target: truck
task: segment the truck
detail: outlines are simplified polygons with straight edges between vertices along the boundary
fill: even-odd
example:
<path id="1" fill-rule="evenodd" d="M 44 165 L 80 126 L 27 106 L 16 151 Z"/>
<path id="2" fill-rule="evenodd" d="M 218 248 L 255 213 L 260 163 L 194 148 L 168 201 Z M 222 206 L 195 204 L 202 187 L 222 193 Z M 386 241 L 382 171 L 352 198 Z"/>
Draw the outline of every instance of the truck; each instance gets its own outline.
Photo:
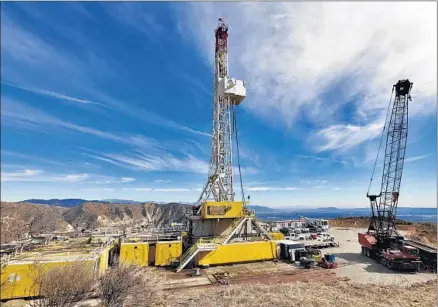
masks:
<path id="1" fill-rule="evenodd" d="M 421 270 L 426 271 L 431 271 L 435 273 L 437 273 L 437 248 L 423 243 L 415 240 L 406 240 L 404 241 L 405 245 L 414 247 L 414 248 L 418 249 L 419 253 L 420 259 L 422 262 L 420 266 L 421 266 Z"/>
<path id="2" fill-rule="evenodd" d="M 367 257 L 377 260 L 383 265 L 390 269 L 396 270 L 413 271 L 420 271 L 422 262 L 417 248 L 404 244 L 404 238 L 400 236 L 399 238 L 394 237 L 392 241 L 387 244 L 389 247 L 385 249 L 378 248 L 377 241 L 374 236 L 368 235 L 363 233 L 359 233 L 359 242 L 362 246 L 361 249 L 361 253 Z"/>
<path id="3" fill-rule="evenodd" d="M 329 230 L 329 224 L 327 219 L 311 219 L 305 218 L 306 222 L 306 223 L 305 227 L 309 228 L 314 231 L 314 230 L 318 230 L 325 231 Z"/>
<path id="4" fill-rule="evenodd" d="M 335 241 L 335 237 L 329 234 L 329 233 L 324 232 L 319 234 L 318 234 L 316 238 L 319 241 L 326 242 L 330 241 L 333 242 Z"/>

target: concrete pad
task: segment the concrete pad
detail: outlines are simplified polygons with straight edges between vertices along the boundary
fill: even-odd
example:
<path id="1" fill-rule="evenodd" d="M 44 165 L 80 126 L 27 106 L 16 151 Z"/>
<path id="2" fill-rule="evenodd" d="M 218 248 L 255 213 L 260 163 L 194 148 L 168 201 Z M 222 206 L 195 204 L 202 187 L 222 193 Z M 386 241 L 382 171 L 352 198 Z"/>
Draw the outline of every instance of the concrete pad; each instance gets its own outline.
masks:
<path id="1" fill-rule="evenodd" d="M 164 289 L 168 290 L 171 289 L 175 289 L 193 287 L 201 286 L 210 285 L 212 284 L 208 277 L 192 277 L 188 278 L 168 281 L 164 284 Z"/>

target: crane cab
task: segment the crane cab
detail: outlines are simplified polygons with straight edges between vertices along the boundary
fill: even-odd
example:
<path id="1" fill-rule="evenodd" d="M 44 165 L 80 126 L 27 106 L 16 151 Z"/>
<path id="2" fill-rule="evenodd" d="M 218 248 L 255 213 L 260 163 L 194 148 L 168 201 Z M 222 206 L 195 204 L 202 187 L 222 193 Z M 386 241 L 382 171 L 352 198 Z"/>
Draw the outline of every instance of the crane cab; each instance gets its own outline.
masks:
<path id="1" fill-rule="evenodd" d="M 405 80 L 399 80 L 395 86 L 396 94 L 398 96 L 403 96 L 408 95 L 410 91 L 413 84 L 407 79 Z"/>

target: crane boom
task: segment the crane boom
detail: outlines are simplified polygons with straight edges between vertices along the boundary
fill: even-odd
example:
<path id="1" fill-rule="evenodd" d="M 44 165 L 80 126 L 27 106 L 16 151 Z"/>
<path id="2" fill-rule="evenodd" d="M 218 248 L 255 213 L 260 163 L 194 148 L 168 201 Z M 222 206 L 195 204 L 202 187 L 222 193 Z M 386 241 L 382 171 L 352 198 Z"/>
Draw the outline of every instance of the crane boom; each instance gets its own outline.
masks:
<path id="1" fill-rule="evenodd" d="M 406 147 L 408 132 L 408 102 L 411 98 L 410 93 L 413 84 L 407 79 L 405 80 L 399 80 L 393 87 L 393 92 L 395 89 L 395 95 L 392 106 L 389 123 L 387 127 L 386 145 L 385 150 L 381 187 L 379 195 L 367 195 L 371 203 L 372 213 L 372 217 L 369 229 L 376 232 L 376 238 L 392 237 L 394 234 L 399 236 L 396 230 L 395 223 L 396 213 L 399 197 L 401 180 L 402 178 Z"/>

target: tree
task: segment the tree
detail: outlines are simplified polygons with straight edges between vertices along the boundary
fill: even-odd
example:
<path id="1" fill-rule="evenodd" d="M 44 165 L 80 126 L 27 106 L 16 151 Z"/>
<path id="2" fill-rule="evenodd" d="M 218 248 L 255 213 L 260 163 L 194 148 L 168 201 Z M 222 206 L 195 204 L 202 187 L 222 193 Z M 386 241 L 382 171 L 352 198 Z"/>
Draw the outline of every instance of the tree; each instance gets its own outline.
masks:
<path id="1" fill-rule="evenodd" d="M 287 228 L 280 228 L 282 229 L 278 230 L 286 236 L 289 235 L 289 229 Z"/>

